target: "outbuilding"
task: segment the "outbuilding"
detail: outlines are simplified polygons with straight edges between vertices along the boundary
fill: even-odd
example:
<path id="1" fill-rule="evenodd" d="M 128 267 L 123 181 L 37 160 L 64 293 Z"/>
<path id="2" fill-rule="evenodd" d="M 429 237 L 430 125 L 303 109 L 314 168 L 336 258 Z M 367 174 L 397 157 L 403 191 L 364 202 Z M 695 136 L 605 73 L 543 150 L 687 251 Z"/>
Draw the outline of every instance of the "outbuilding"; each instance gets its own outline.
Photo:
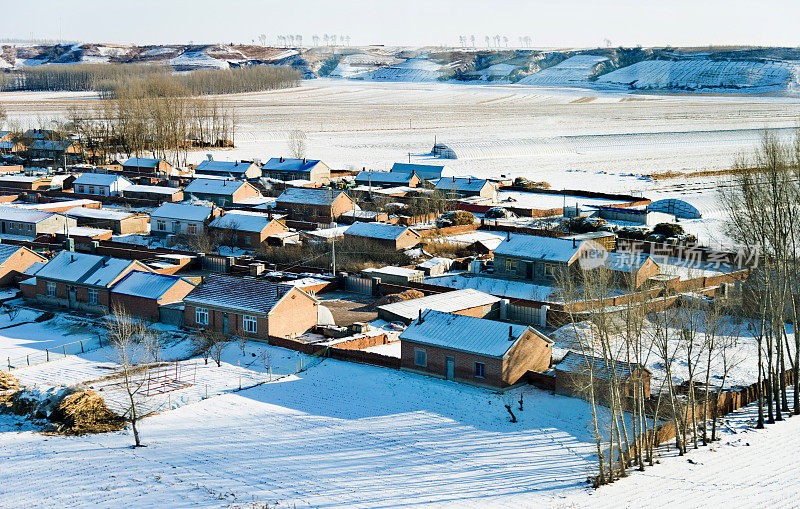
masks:
<path id="1" fill-rule="evenodd" d="M 149 218 L 144 214 L 136 214 L 119 210 L 96 209 L 81 207 L 76 207 L 67 211 L 65 215 L 76 220 L 77 226 L 82 227 L 111 230 L 116 234 L 124 234 L 147 233 Z"/>
<path id="2" fill-rule="evenodd" d="M 73 192 L 79 194 L 106 196 L 121 196 L 124 189 L 134 185 L 131 181 L 122 176 L 113 174 L 87 173 L 82 173 L 73 183 Z"/>
<path id="3" fill-rule="evenodd" d="M 508 324 L 491 320 L 431 310 L 420 312 L 419 317 L 401 333 L 401 365 L 404 370 L 475 385 L 493 388 L 505 388 L 516 384 L 523 379 L 528 371 L 540 372 L 549 369 L 552 355 L 552 341 L 543 334 L 528 326 Z"/>
<path id="4" fill-rule="evenodd" d="M 257 248 L 266 242 L 268 237 L 289 231 L 285 225 L 268 214 L 245 211 L 230 211 L 213 220 L 209 225 L 209 231 L 216 233 L 221 244 L 249 249 Z"/>
<path id="5" fill-rule="evenodd" d="M 224 206 L 235 203 L 239 203 L 250 198 L 261 196 L 260 191 L 250 183 L 236 180 L 207 178 L 199 178 L 192 181 L 184 190 L 184 194 L 188 196 L 190 195 L 200 200 L 207 200 L 219 206 Z"/>
<path id="6" fill-rule="evenodd" d="M 382 305 L 377 308 L 379 318 L 392 322 L 398 321 L 408 324 L 414 321 L 425 310 L 432 310 L 480 318 L 496 319 L 500 318 L 502 303 L 501 298 L 472 289 L 465 289 L 434 294 L 415 299 L 411 299 Z"/>
<path id="7" fill-rule="evenodd" d="M 137 271 L 131 271 L 111 288 L 110 297 L 112 310 L 116 305 L 132 316 L 156 322 L 160 320 L 160 311 L 163 306 L 180 303 L 195 288 L 195 284 L 181 277 L 170 275 Z"/>
<path id="8" fill-rule="evenodd" d="M 375 245 L 388 249 L 399 250 L 403 250 L 411 248 L 419 244 L 422 238 L 420 234 L 408 227 L 397 225 L 391 225 L 383 223 L 365 223 L 357 222 L 350 226 L 344 233 L 345 238 L 358 239 L 365 240 Z"/>
<path id="9" fill-rule="evenodd" d="M 7 286 L 11 284 L 30 267 L 36 263 L 42 263 L 47 261 L 47 259 L 25 247 L 5 244 L 0 244 L 0 287 Z"/>

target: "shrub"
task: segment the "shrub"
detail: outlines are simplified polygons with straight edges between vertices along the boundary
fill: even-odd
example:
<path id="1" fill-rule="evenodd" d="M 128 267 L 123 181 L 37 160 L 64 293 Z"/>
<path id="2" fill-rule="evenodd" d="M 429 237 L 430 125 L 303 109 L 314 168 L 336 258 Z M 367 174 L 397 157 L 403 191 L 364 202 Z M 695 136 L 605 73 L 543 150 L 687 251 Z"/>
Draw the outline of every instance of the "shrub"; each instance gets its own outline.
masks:
<path id="1" fill-rule="evenodd" d="M 684 230 L 680 224 L 674 223 L 659 223 L 654 227 L 652 232 L 653 234 L 662 235 L 666 237 L 671 237 L 683 234 Z"/>

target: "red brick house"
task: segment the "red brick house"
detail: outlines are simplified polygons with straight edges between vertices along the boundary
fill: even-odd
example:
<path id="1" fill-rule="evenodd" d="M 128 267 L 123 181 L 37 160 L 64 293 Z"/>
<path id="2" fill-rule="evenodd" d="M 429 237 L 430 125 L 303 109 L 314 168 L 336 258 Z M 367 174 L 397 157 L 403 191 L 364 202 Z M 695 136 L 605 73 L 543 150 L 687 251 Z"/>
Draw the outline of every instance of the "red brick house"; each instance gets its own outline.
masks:
<path id="1" fill-rule="evenodd" d="M 401 347 L 401 369 L 409 371 L 489 388 L 505 388 L 516 384 L 530 371 L 540 372 L 549 369 L 552 353 L 552 341 L 541 333 L 530 327 L 431 310 L 426 310 L 400 335 Z"/>
<path id="2" fill-rule="evenodd" d="M 35 263 L 40 263 L 48 261 L 44 257 L 36 253 L 25 247 L 5 244 L 0 244 L 0 287 L 9 285 L 13 283 L 15 279 Z"/>
<path id="3" fill-rule="evenodd" d="M 346 211 L 355 209 L 355 204 L 346 192 L 328 189 L 287 188 L 276 200 L 276 207 L 288 212 L 291 219 L 325 224 L 335 221 Z"/>
<path id="4" fill-rule="evenodd" d="M 250 278 L 240 278 L 218 275 L 213 275 L 208 277 L 184 298 L 184 322 L 187 327 L 198 329 L 210 329 L 225 335 L 235 335 L 260 340 L 268 341 L 270 337 L 291 338 L 301 335 L 318 324 L 318 300 L 298 288 Z"/>
<path id="5" fill-rule="evenodd" d="M 99 313 L 108 313 L 110 306 L 110 291 L 112 286 L 132 271 L 154 272 L 150 268 L 138 261 L 121 259 L 70 251 L 61 251 L 36 272 L 36 276 L 19 283 L 25 297 L 78 310 Z"/>
<path id="6" fill-rule="evenodd" d="M 217 235 L 223 245 L 235 246 L 247 249 L 254 249 L 265 243 L 270 236 L 289 231 L 287 227 L 276 219 L 272 219 L 268 214 L 244 211 L 230 211 L 213 220 L 209 225 L 209 231 Z"/>
<path id="7" fill-rule="evenodd" d="M 183 278 L 176 276 L 138 271 L 131 271 L 111 288 L 110 297 L 111 308 L 117 306 L 126 311 L 132 316 L 154 321 L 160 321 L 160 308 L 166 305 L 179 303 L 195 288 L 195 284 Z"/>
<path id="8" fill-rule="evenodd" d="M 345 238 L 362 239 L 388 249 L 401 250 L 412 248 L 421 242 L 422 236 L 408 227 L 397 225 L 391 225 L 383 223 L 365 223 L 357 222 L 350 226 L 344 233 Z"/>

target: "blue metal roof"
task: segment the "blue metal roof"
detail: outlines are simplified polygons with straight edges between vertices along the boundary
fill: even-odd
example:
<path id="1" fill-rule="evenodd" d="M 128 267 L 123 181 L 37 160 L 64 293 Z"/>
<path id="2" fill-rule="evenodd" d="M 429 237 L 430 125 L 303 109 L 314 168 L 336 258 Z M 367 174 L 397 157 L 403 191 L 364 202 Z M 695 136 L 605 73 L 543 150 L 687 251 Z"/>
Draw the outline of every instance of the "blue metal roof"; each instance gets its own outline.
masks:
<path id="1" fill-rule="evenodd" d="M 320 163 L 320 160 L 286 158 L 271 158 L 262 166 L 262 170 L 277 172 L 306 172 L 312 170 L 316 165 Z"/>

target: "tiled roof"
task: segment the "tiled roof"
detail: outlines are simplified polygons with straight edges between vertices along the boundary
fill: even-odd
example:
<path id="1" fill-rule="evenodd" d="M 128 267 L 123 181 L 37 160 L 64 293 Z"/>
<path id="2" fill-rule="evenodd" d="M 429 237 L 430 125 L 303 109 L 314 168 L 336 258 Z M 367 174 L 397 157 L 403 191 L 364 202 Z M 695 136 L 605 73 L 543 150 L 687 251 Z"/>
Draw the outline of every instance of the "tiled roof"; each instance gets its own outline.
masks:
<path id="1" fill-rule="evenodd" d="M 133 261 L 70 251 L 61 251 L 42 268 L 37 272 L 37 277 L 70 283 L 75 283 L 95 286 L 108 287 Z"/>
<path id="2" fill-rule="evenodd" d="M 605 379 L 611 379 L 611 367 L 604 358 L 596 357 L 570 351 L 564 357 L 554 368 L 558 371 L 587 375 L 587 377 L 591 369 L 595 377 Z M 640 365 L 616 360 L 613 365 L 617 380 L 625 380 L 630 377 L 631 373 L 637 366 L 641 367 Z"/>
<path id="3" fill-rule="evenodd" d="M 145 193 L 158 194 L 171 195 L 175 194 L 179 189 L 171 187 L 162 186 L 146 185 L 140 185 L 136 184 L 125 188 L 124 193 L 134 193 L 132 192 Z"/>
<path id="4" fill-rule="evenodd" d="M 362 171 L 355 177 L 355 182 L 358 184 L 368 185 L 381 184 L 394 184 L 392 185 L 407 184 L 412 180 L 414 173 L 413 171 L 407 172 L 395 172 L 373 171 Z"/>
<path id="5" fill-rule="evenodd" d="M 496 321 L 430 310 L 426 310 L 422 316 L 422 323 L 418 318 L 408 326 L 400 336 L 401 341 L 405 340 L 411 342 L 493 357 L 502 357 L 529 328 L 523 325 L 514 325 Z"/>
<path id="6" fill-rule="evenodd" d="M 345 193 L 341 191 L 325 189 L 287 188 L 277 199 L 275 203 L 319 205 L 331 205 L 340 195 Z"/>
<path id="7" fill-rule="evenodd" d="M 260 314 L 267 314 L 291 288 L 277 283 L 246 278 L 238 278 L 219 275 L 210 275 L 204 279 L 202 283 L 189 293 L 184 300 L 185 303 L 200 306 L 209 306 Z"/>
<path id="8" fill-rule="evenodd" d="M 274 172 L 304 172 L 309 171 L 321 162 L 318 160 L 286 158 L 271 158 L 262 166 L 262 170 Z"/>

